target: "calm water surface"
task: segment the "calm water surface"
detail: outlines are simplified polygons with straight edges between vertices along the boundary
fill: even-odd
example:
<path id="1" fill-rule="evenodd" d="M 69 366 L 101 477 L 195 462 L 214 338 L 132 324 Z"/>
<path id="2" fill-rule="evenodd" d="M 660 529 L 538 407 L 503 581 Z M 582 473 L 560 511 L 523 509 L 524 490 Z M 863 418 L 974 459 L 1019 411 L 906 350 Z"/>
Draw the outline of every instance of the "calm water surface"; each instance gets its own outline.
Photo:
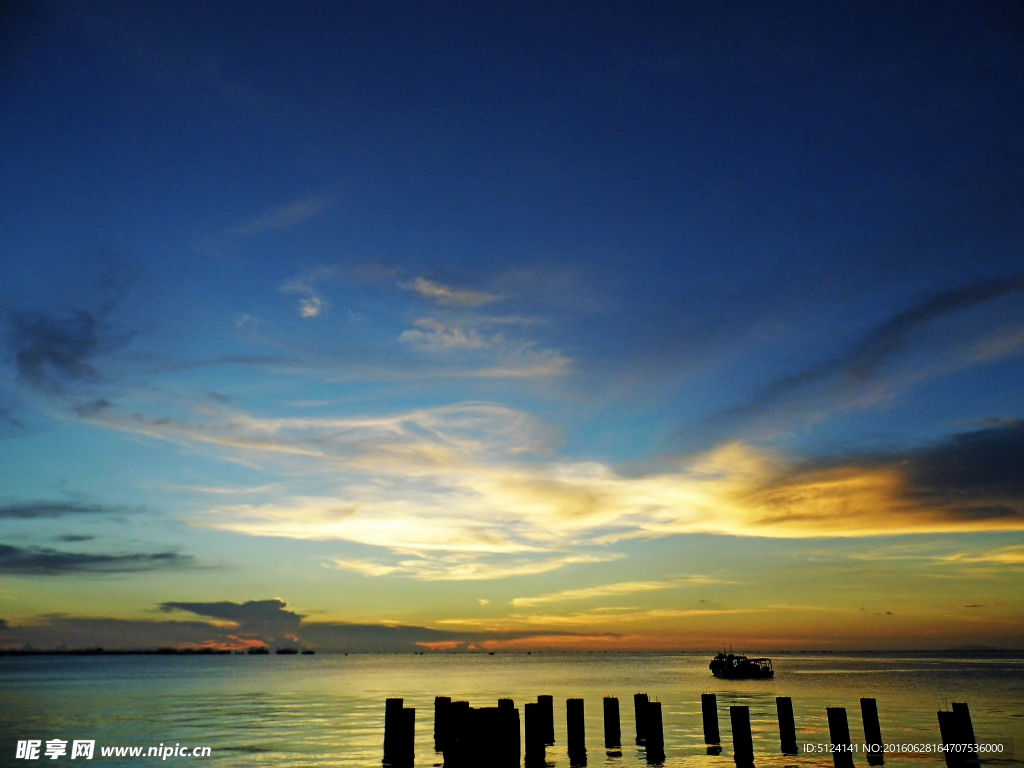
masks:
<path id="1" fill-rule="evenodd" d="M 498 697 L 513 697 L 518 708 L 541 693 L 555 696 L 557 746 L 548 749 L 548 765 L 566 768 L 564 699 L 585 698 L 589 766 L 645 766 L 644 751 L 634 746 L 632 694 L 641 690 L 663 703 L 667 767 L 733 768 L 727 706 L 737 703 L 750 706 L 757 766 L 832 766 L 829 756 L 783 757 L 779 752 L 775 696 L 792 696 L 799 742 L 828 742 L 826 706 L 846 706 L 854 741 L 861 740 L 860 696 L 877 698 L 883 738 L 888 743 L 940 743 L 936 714 L 944 701 L 969 701 L 978 742 L 1015 739 L 1018 754 L 1002 763 L 1019 766 L 1024 740 L 1024 658 L 919 655 L 776 655 L 774 681 L 720 681 L 709 675 L 706 656 L 546 654 L 240 656 L 0 657 L 0 765 L 61 764 L 69 758 L 36 763 L 14 760 L 17 739 L 96 739 L 99 765 L 155 765 L 157 758 L 101 759 L 98 748 L 103 745 L 155 746 L 161 743 L 212 747 L 212 756 L 197 762 L 208 766 L 372 766 L 380 764 L 385 697 L 400 696 L 417 710 L 417 766 L 439 765 L 432 741 L 434 695 L 449 695 L 477 706 L 494 706 Z M 705 754 L 699 694 L 717 693 L 724 750 L 718 757 Z M 619 696 L 624 746 L 620 757 L 609 756 L 603 747 L 602 702 L 604 696 Z M 943 765 L 940 756 L 887 756 L 887 767 Z M 193 759 L 169 757 L 164 764 L 197 764 Z M 864 756 L 856 757 L 856 766 L 867 766 Z"/>

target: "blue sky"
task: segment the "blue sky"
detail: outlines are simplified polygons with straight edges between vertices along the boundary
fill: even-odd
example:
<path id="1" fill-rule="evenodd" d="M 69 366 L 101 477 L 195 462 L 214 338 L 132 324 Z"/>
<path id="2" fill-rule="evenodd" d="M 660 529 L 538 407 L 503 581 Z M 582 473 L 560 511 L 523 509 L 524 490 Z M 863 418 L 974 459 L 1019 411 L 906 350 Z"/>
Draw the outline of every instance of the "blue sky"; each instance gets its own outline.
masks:
<path id="1" fill-rule="evenodd" d="M 0 643 L 83 642 L 97 621 L 117 622 L 126 643 L 281 640 L 242 621 L 233 635 L 205 635 L 246 604 L 274 627 L 325 627 L 410 625 L 431 641 L 613 647 L 795 646 L 801 643 L 893 647 L 1019 643 L 1023 513 L 1024 183 L 1021 12 L 1009 3 L 883 4 L 605 4 L 53 3 L 12 6 L 1 19 L 0 292 L 5 352 L 0 380 Z M 180 635 L 184 610 L 199 617 L 198 635 Z"/>

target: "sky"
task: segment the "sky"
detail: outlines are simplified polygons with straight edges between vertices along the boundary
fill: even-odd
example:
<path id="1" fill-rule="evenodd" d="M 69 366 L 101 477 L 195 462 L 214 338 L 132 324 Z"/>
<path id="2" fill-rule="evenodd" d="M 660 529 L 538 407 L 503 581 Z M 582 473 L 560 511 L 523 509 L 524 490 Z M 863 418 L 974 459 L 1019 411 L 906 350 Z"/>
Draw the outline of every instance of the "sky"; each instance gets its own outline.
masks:
<path id="1" fill-rule="evenodd" d="M 1024 648 L 1024 13 L 1016 2 L 782 3 L 84 2 L 3 3 L 0 32 L 0 648 L 244 647 L 262 643 L 349 651 L 821 649 Z"/>

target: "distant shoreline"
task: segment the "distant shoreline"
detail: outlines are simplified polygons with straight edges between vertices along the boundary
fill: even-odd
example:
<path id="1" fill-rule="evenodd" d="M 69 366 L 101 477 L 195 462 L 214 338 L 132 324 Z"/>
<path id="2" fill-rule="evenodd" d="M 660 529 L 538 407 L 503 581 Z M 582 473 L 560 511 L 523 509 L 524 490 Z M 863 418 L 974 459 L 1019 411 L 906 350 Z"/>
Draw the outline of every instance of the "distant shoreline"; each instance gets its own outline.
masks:
<path id="1" fill-rule="evenodd" d="M 188 648 L 123 649 L 85 648 L 81 649 L 0 649 L 0 657 L 67 656 L 176 656 L 279 655 L 272 651 L 253 653 L 238 649 Z M 437 652 L 403 651 L 341 651 L 319 650 L 317 654 L 338 655 L 403 655 L 455 656 L 600 655 L 633 656 L 639 655 L 660 656 L 699 656 L 714 653 L 706 651 L 559 651 L 555 650 L 535 651 L 441 651 Z M 1024 658 L 1024 649 L 969 648 L 947 649 L 887 650 L 857 650 L 849 651 L 815 650 L 773 651 L 766 654 L 778 657 L 793 656 L 823 655 L 849 657 L 868 656 L 900 656 L 937 655 L 957 657 L 1001 657 Z M 285 655 L 302 655 L 289 652 Z"/>

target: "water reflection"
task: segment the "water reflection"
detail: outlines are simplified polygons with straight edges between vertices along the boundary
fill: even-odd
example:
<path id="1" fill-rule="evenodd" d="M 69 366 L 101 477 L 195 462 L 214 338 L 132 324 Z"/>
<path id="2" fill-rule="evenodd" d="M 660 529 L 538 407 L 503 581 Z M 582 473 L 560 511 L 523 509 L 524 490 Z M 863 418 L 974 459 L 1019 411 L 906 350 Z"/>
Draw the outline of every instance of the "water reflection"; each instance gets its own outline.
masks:
<path id="1" fill-rule="evenodd" d="M 778 658 L 774 681 L 712 681 L 703 656 L 581 656 L 552 654 L 477 656 L 271 656 L 67 658 L 0 658 L 0 750 L 12 749 L 17 738 L 95 739 L 97 744 L 152 745 L 177 742 L 213 747 L 213 756 L 202 762 L 208 766 L 340 767 L 381 765 L 385 698 L 403 696 L 406 706 L 417 709 L 416 765 L 427 766 L 443 762 L 433 748 L 433 698 L 442 693 L 484 708 L 504 697 L 530 703 L 542 692 L 558 700 L 585 699 L 584 727 L 591 740 L 603 734 L 602 698 L 612 695 L 625 702 L 639 689 L 662 701 L 666 768 L 729 768 L 735 761 L 730 733 L 723 734 L 726 744 L 706 744 L 701 694 L 711 689 L 717 694 L 716 711 L 727 717 L 731 706 L 747 707 L 757 768 L 830 768 L 833 761 L 828 753 L 807 754 L 802 744 L 831 744 L 825 707 L 842 705 L 848 712 L 850 731 L 859 734 L 866 723 L 861 698 L 875 698 L 885 743 L 941 743 L 934 705 L 943 698 L 969 702 L 978 742 L 1023 737 L 1024 660 L 922 656 L 794 656 Z M 781 755 L 777 698 L 791 697 L 800 752 L 796 757 Z M 588 765 L 642 766 L 648 759 L 645 749 L 591 752 Z M 564 715 L 555 718 L 555 743 L 535 765 L 551 768 L 569 767 Z M 934 768 L 944 761 L 935 755 L 898 754 L 885 757 L 889 768 Z M 631 736 L 636 724 L 628 703 L 621 711 L 621 731 Z M 137 765 L 138 761 L 108 758 L 104 765 Z M 856 766 L 875 765 L 860 755 L 853 760 Z"/>

